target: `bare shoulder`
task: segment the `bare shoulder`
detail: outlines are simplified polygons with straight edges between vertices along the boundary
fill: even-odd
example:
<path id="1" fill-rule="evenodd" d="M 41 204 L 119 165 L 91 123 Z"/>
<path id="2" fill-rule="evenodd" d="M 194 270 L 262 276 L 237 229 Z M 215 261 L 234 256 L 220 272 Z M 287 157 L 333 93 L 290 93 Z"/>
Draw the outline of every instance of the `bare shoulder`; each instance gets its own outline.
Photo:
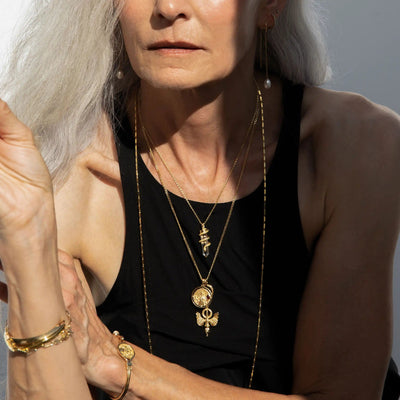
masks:
<path id="1" fill-rule="evenodd" d="M 359 94 L 347 92 L 340 92 L 319 88 L 306 88 L 304 100 L 304 108 L 305 120 L 307 134 L 315 136 L 315 139 L 332 146 L 332 151 L 340 147 L 343 155 L 358 147 L 356 160 L 366 154 L 362 150 L 374 149 L 388 156 L 400 148 L 400 116 L 388 108 L 374 103 Z M 342 145 L 347 145 L 345 149 Z"/>
<path id="2" fill-rule="evenodd" d="M 359 94 L 343 92 L 337 92 L 319 88 L 306 88 L 304 101 L 303 136 L 313 142 L 314 155 L 319 172 L 327 179 L 333 180 L 337 183 L 344 182 L 343 177 L 349 174 L 355 179 L 361 176 L 370 181 L 379 177 L 384 180 L 385 176 L 388 180 L 400 177 L 400 116 L 393 111 L 383 106 L 375 104 Z"/>
<path id="3" fill-rule="evenodd" d="M 120 181 L 120 177 L 117 152 L 116 151 L 113 131 L 108 117 L 104 114 L 99 122 L 96 134 L 90 146 L 77 157 L 75 165 L 79 168 L 90 171 L 98 175 L 103 175 L 104 179 Z"/>
<path id="4" fill-rule="evenodd" d="M 361 218 L 368 218 L 368 213 L 377 208 L 395 213 L 400 202 L 400 186 L 398 182 L 400 175 L 400 117 L 390 109 L 373 103 L 362 96 L 353 93 L 339 92 L 319 88 L 309 87 L 305 91 L 302 111 L 301 138 L 299 157 L 299 200 L 303 216 L 305 231 L 309 244 L 315 240 L 330 220 L 335 211 L 340 211 L 341 218 L 345 220 L 359 213 Z"/>

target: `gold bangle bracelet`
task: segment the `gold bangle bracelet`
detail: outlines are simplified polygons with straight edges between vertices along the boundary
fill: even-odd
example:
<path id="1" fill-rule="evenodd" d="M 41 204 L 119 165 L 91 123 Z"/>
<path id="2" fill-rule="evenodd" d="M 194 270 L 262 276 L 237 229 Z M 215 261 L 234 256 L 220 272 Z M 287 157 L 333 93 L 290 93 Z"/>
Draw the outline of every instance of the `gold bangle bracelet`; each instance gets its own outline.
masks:
<path id="1" fill-rule="evenodd" d="M 128 391 L 130 383 L 132 372 L 132 361 L 135 356 L 135 352 L 132 346 L 124 341 L 124 338 L 120 335 L 118 331 L 114 331 L 113 334 L 119 338 L 120 342 L 118 346 L 118 350 L 119 354 L 124 360 L 126 364 L 126 380 L 125 385 L 122 391 L 118 396 L 114 397 L 115 396 L 109 396 L 113 400 L 122 400 L 125 396 Z"/>
<path id="2" fill-rule="evenodd" d="M 65 328 L 65 323 L 64 321 L 46 333 L 42 335 L 34 337 L 21 339 L 15 338 L 11 338 L 11 336 L 8 332 L 8 327 L 7 324 L 5 330 L 6 330 L 10 338 L 14 343 L 18 347 L 35 347 L 52 340 L 59 335 L 61 331 Z"/>
<path id="3" fill-rule="evenodd" d="M 21 352 L 27 354 L 37 351 L 40 348 L 47 348 L 56 345 L 65 341 L 72 335 L 71 324 L 71 318 L 69 312 L 66 310 L 67 319 L 62 321 L 49 331 L 42 335 L 28 338 L 13 338 L 8 329 L 8 324 L 6 323 L 4 334 L 4 339 L 8 349 L 12 352 Z"/>

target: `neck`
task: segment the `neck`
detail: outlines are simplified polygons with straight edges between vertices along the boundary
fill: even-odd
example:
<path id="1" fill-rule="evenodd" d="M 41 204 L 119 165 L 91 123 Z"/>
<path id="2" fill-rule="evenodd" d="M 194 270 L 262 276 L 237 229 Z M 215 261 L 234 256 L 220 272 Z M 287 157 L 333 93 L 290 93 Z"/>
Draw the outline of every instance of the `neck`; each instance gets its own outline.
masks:
<path id="1" fill-rule="evenodd" d="M 179 150 L 183 145 L 188 151 L 191 147 L 197 151 L 210 153 L 211 157 L 227 155 L 230 144 L 234 147 L 243 137 L 253 114 L 256 102 L 256 87 L 252 76 L 245 79 L 241 78 L 229 77 L 221 81 L 208 84 L 195 89 L 183 90 L 175 90 L 154 88 L 142 81 L 141 88 L 141 112 L 144 125 L 151 135 L 156 146 L 167 143 L 174 153 L 179 154 Z"/>
<path id="2" fill-rule="evenodd" d="M 232 77 L 191 90 L 171 90 L 155 88 L 145 82 L 141 82 L 140 109 L 142 121 L 154 145 L 159 151 L 171 171 L 190 199 L 212 203 L 217 196 L 227 177 L 247 132 L 255 110 L 257 101 L 256 86 L 253 77 L 250 73 L 247 77 Z M 248 194 L 257 187 L 262 178 L 262 157 L 261 122 L 259 121 L 255 133 L 243 182 L 238 193 L 236 191 L 236 184 L 238 177 L 238 167 L 234 172 L 220 200 L 230 202 L 232 198 Z M 142 157 L 148 168 L 157 179 L 156 170 L 147 152 L 147 146 L 139 128 L 139 147 Z M 174 183 L 158 158 L 156 156 L 166 187 L 172 192 L 179 195 Z M 278 84 L 274 91 L 278 91 Z M 270 108 L 267 103 L 265 108 Z M 262 82 L 261 76 L 258 82 Z"/>

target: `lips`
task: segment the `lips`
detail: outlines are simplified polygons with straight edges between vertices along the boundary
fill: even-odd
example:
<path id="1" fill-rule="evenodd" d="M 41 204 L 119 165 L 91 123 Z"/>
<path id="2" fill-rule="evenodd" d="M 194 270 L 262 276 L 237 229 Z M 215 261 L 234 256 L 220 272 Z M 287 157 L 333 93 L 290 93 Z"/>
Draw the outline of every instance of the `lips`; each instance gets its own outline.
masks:
<path id="1" fill-rule="evenodd" d="M 188 42 L 180 41 L 176 41 L 172 42 L 168 41 L 160 41 L 152 44 L 147 48 L 150 50 L 171 49 L 192 50 L 196 50 L 201 49 L 200 47 Z"/>

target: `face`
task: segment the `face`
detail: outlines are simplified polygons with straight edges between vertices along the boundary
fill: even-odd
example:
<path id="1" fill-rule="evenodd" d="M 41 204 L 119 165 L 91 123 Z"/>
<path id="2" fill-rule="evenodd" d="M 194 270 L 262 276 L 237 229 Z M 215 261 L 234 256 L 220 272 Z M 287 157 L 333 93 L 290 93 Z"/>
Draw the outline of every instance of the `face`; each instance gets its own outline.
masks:
<path id="1" fill-rule="evenodd" d="M 248 66 L 248 71 L 252 70 L 255 47 L 257 26 L 260 25 L 259 17 L 262 0 L 126 0 L 120 19 L 126 50 L 133 68 L 139 77 L 154 87 L 182 89 L 192 88 L 227 77 L 240 65 Z"/>

